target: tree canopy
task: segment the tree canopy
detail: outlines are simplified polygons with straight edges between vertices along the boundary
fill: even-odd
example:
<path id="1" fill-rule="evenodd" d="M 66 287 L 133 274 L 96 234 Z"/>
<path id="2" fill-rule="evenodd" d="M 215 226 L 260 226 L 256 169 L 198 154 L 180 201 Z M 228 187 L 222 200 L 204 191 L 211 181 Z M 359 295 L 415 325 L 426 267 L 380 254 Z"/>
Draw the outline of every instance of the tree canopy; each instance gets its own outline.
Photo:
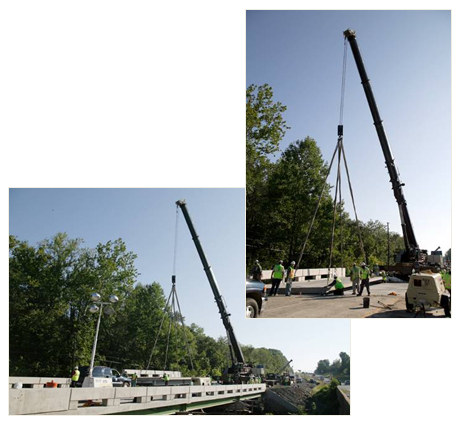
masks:
<path id="1" fill-rule="evenodd" d="M 297 261 L 308 232 L 320 194 L 325 183 L 329 165 L 324 159 L 316 140 L 308 136 L 290 143 L 276 160 L 271 153 L 279 151 L 279 143 L 289 129 L 283 116 L 287 107 L 273 100 L 274 94 L 272 88 L 266 84 L 259 87 L 252 85 L 247 88 L 246 111 L 247 115 L 246 166 L 247 193 L 246 202 L 246 241 L 247 249 L 246 260 L 247 274 L 253 266 L 254 262 L 257 258 L 264 269 L 271 269 L 281 258 L 285 261 Z M 335 237 L 332 267 L 351 267 L 352 263 L 366 260 L 370 264 L 386 264 L 388 259 L 388 237 L 385 225 L 375 219 L 366 223 L 353 220 L 344 209 L 344 202 L 337 204 Z M 333 219 L 333 199 L 331 193 L 332 187 L 327 183 L 305 250 L 301 268 L 326 268 L 329 264 L 331 238 Z M 389 235 L 390 246 L 389 261 L 392 265 L 394 253 L 404 249 L 403 237 L 393 231 Z M 361 251 L 358 235 L 358 226 L 361 228 L 366 259 Z"/>
<path id="2" fill-rule="evenodd" d="M 11 235 L 9 241 L 9 328 L 10 346 L 9 371 L 11 376 L 44 376 L 67 377 L 75 365 L 89 365 L 98 315 L 89 313 L 92 293 L 97 292 L 106 300 L 111 293 L 119 296 L 119 302 L 114 306 L 115 314 L 102 317 L 95 363 L 120 369 L 146 369 L 150 361 L 150 369 L 166 369 L 181 370 L 184 376 L 199 375 L 219 376 L 230 363 L 229 350 L 226 338 L 221 337 L 216 340 L 206 335 L 203 329 L 195 324 L 181 326 L 171 310 L 166 310 L 165 320 L 160 333 L 159 328 L 167 300 L 160 285 L 155 282 L 144 285 L 138 282 L 139 274 L 135 266 L 136 255 L 128 250 L 125 243 L 120 239 L 99 244 L 93 249 L 84 247 L 82 239 L 70 239 L 65 233 L 61 233 L 34 246 Z M 241 346 L 247 361 L 252 363 L 265 365 L 267 372 L 274 372 L 287 362 L 283 353 L 276 349 Z M 169 325 L 171 330 L 168 344 Z"/>

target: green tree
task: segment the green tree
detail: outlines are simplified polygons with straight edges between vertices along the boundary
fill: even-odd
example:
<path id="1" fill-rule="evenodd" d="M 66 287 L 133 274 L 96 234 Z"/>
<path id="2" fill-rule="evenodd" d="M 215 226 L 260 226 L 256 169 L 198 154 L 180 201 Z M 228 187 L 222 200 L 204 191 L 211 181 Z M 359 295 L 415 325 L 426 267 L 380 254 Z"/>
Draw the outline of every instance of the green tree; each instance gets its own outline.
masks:
<path id="1" fill-rule="evenodd" d="M 317 367 L 314 373 L 319 375 L 328 374 L 330 370 L 330 361 L 327 359 L 323 359 L 325 360 L 319 360 Z"/>
<path id="2" fill-rule="evenodd" d="M 82 248 L 82 240 L 69 238 L 65 233 L 59 233 L 51 239 L 46 240 L 33 247 L 11 235 L 10 239 L 10 320 L 10 375 L 42 375 L 67 376 L 75 363 L 89 363 L 95 329 L 94 318 L 88 311 L 91 293 L 98 291 L 101 295 L 116 294 L 122 299 L 130 290 L 137 273 L 133 265 L 135 255 L 127 251 L 124 243 L 120 240 L 102 245 L 93 250 Z"/>

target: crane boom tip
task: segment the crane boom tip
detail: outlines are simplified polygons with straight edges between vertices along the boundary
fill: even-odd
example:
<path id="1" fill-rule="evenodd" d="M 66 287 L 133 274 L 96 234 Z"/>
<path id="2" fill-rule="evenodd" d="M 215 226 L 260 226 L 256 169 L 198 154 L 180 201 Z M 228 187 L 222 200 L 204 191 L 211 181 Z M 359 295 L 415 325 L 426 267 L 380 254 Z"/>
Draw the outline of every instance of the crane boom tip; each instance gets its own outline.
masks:
<path id="1" fill-rule="evenodd" d="M 351 37 L 351 36 L 355 37 L 356 35 L 356 34 L 355 30 L 353 30 L 349 28 L 343 32 L 344 36 L 347 38 Z"/>

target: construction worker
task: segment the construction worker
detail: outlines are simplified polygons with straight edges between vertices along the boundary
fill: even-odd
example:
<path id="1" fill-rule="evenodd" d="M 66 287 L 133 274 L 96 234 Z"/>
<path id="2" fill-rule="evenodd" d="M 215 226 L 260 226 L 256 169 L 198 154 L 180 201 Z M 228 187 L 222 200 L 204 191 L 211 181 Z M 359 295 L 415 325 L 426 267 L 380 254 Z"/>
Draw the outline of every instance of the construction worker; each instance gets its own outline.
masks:
<path id="1" fill-rule="evenodd" d="M 361 283 L 359 293 L 357 296 L 361 296 L 365 287 L 366 287 L 368 295 L 370 295 L 369 285 L 370 271 L 368 267 L 366 266 L 365 262 L 362 262 L 361 270 L 360 271 Z"/>
<path id="2" fill-rule="evenodd" d="M 374 276 L 379 276 L 380 271 L 379 266 L 377 263 L 373 266 L 373 273 L 376 275 Z"/>
<path id="3" fill-rule="evenodd" d="M 78 381 L 80 376 L 80 372 L 78 366 L 75 366 L 75 367 L 72 373 L 71 378 L 71 386 L 69 386 L 73 388 L 78 386 L 76 386 L 76 385 Z"/>
<path id="4" fill-rule="evenodd" d="M 272 282 L 272 284 L 270 292 L 270 296 L 276 296 L 279 288 L 279 286 L 284 277 L 284 273 L 285 271 L 282 260 L 280 260 L 273 268 L 271 276 Z"/>
<path id="5" fill-rule="evenodd" d="M 295 275 L 295 261 L 292 261 L 290 265 L 287 270 L 286 287 L 286 291 L 285 295 L 288 296 L 292 295 L 291 294 L 291 289 L 292 285 Z"/>
<path id="6" fill-rule="evenodd" d="M 385 270 L 382 270 L 380 273 L 380 274 L 382 278 L 383 283 L 386 283 L 387 281 L 387 275 Z"/>
<path id="7" fill-rule="evenodd" d="M 132 387 L 136 387 L 137 383 L 137 379 L 138 377 L 136 373 L 135 371 L 131 378 L 131 381 Z"/>
<path id="8" fill-rule="evenodd" d="M 352 290 L 353 290 L 352 294 L 354 295 L 359 291 L 360 281 L 360 268 L 356 266 L 356 265 L 355 261 L 352 268 L 351 269 L 350 277 L 352 282 Z"/>
<path id="9" fill-rule="evenodd" d="M 165 386 L 168 386 L 170 377 L 169 376 L 165 371 L 162 378 L 165 384 Z"/>
<path id="10" fill-rule="evenodd" d="M 324 288 L 328 288 L 327 289 L 323 294 L 325 297 L 328 293 L 330 288 L 334 286 L 335 289 L 333 293 L 335 295 L 344 295 L 344 286 L 342 282 L 338 277 L 336 273 L 333 276 L 333 281 Z"/>
<path id="11" fill-rule="evenodd" d="M 256 260 L 255 263 L 254 267 L 252 269 L 252 276 L 254 280 L 256 280 L 261 281 L 262 277 L 262 268 L 258 260 Z"/>

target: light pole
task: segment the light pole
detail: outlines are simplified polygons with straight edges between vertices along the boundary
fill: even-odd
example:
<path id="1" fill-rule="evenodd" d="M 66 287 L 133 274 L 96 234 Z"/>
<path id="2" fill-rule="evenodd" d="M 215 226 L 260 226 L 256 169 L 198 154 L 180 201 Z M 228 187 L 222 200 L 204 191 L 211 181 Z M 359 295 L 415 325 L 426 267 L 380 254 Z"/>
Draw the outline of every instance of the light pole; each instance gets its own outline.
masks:
<path id="1" fill-rule="evenodd" d="M 118 297 L 114 295 L 109 295 L 109 302 L 102 302 L 100 294 L 94 292 L 91 296 L 91 300 L 95 303 L 89 307 L 89 311 L 92 313 L 97 313 L 99 310 L 99 315 L 97 323 L 96 329 L 92 351 L 90 367 L 89 372 L 89 378 L 93 378 L 93 372 L 95 356 L 99 330 L 102 313 L 103 309 L 106 315 L 111 315 L 115 312 L 112 306 L 105 306 L 118 302 Z"/>

